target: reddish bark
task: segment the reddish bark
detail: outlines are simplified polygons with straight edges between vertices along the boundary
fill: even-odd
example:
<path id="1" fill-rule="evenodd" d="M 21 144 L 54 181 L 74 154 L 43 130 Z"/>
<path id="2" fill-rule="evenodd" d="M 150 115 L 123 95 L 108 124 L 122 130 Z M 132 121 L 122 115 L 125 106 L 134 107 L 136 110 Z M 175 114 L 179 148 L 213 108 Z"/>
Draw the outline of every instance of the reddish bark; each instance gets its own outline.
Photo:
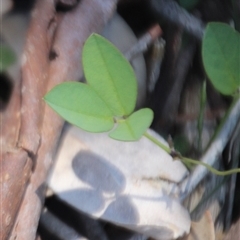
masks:
<path id="1" fill-rule="evenodd" d="M 45 182 L 52 163 L 53 156 L 58 142 L 63 124 L 63 120 L 48 107 L 45 104 L 42 99 L 46 92 L 57 84 L 67 80 L 79 80 L 83 74 L 81 64 L 81 52 L 83 44 L 89 35 L 93 32 L 100 32 L 103 27 L 114 12 L 116 6 L 117 0 L 82 0 L 75 6 L 75 1 L 71 1 L 72 7 L 70 11 L 59 13 L 55 11 L 56 5 L 59 3 L 54 0 L 38 0 L 32 13 L 32 17 L 27 35 L 25 48 L 22 59 L 22 86 L 20 89 L 20 83 L 15 85 L 11 101 L 3 116 L 2 126 L 11 126 L 13 131 L 2 130 L 2 135 L 5 143 L 1 157 L 1 167 L 0 171 L 1 177 L 1 215 L 2 228 L 0 234 L 0 239 L 16 239 L 31 240 L 36 238 L 36 231 L 44 199 Z"/>
<path id="2" fill-rule="evenodd" d="M 16 74 L 16 78 L 13 83 L 13 87 L 11 96 L 10 101 L 4 110 L 1 114 L 0 119 L 0 125 L 1 133 L 0 140 L 1 144 L 0 149 L 0 215 L 0 239 L 7 239 L 7 237 L 12 228 L 19 209 L 27 184 L 31 174 L 32 162 L 25 150 L 16 147 L 19 135 L 19 130 L 21 121 L 20 117 L 21 107 L 21 83 L 19 74 Z"/>
<path id="3" fill-rule="evenodd" d="M 27 183 L 31 174 L 32 161 L 28 157 L 27 153 L 21 149 L 17 149 L 12 152 L 8 152 L 4 154 L 1 163 L 0 173 L 1 179 L 0 177 L 1 190 L 0 195 L 1 193 L 1 204 L 0 229 L 1 239 L 6 239 L 13 226 L 14 222 L 20 206 Z"/>
<path id="4" fill-rule="evenodd" d="M 32 14 L 32 17 L 27 36 L 25 49 L 22 60 L 22 77 L 23 81 L 22 86 L 22 110 L 21 118 L 22 122 L 21 124 L 19 146 L 32 153 L 36 153 L 40 143 L 41 125 L 43 117 L 42 111 L 43 107 L 42 97 L 45 91 L 48 79 L 49 55 L 51 44 L 51 40 L 49 35 L 48 28 L 55 15 L 55 4 L 54 0 L 41 0 L 43 1 L 38 1 Z"/>

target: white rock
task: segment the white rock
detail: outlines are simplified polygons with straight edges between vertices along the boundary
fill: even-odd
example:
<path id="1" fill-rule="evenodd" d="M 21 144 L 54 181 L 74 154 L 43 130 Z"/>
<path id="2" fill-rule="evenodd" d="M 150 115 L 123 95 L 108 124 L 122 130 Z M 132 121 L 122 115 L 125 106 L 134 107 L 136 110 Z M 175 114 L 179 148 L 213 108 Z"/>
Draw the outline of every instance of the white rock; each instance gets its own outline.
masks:
<path id="1" fill-rule="evenodd" d="M 147 139 L 143 137 L 137 142 L 121 142 L 110 139 L 106 134 L 94 134 L 85 132 L 75 127 L 70 126 L 66 129 L 61 143 L 54 168 L 49 182 L 49 186 L 60 198 L 81 211 L 89 214 L 94 217 L 100 218 L 139 232 L 156 239 L 173 239 L 183 235 L 189 232 L 191 222 L 187 211 L 171 193 L 177 187 L 176 183 L 180 182 L 188 173 L 184 165 L 179 161 L 173 161 L 172 157 Z M 150 133 L 156 135 L 152 130 Z M 158 135 L 158 139 L 163 140 Z"/>

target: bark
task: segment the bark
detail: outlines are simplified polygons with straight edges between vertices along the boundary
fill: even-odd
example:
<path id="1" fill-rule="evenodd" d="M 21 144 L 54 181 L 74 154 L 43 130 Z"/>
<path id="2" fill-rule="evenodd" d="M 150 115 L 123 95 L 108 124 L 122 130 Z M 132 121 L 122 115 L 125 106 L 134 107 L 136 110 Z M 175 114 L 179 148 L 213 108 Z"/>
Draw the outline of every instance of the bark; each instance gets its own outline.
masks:
<path id="1" fill-rule="evenodd" d="M 42 97 L 46 89 L 47 78 L 48 76 L 49 60 L 48 56 L 51 45 L 50 41 L 52 40 L 49 35 L 48 27 L 55 15 L 55 4 L 54 0 L 44 0 L 42 1 L 38 1 L 32 14 L 32 17 L 27 36 L 25 48 L 22 59 L 22 77 L 23 81 L 22 85 L 22 89 L 21 124 L 19 146 L 25 149 L 32 154 L 36 153 L 40 143 L 41 125 L 43 117 L 42 111 L 43 105 Z"/>
<path id="2" fill-rule="evenodd" d="M 29 179 L 31 174 L 32 166 L 32 160 L 28 156 L 26 151 L 16 146 L 18 139 L 21 120 L 20 116 L 21 110 L 21 88 L 20 74 L 15 74 L 15 80 L 12 84 L 12 88 L 9 103 L 3 104 L 5 108 L 1 108 L 0 117 L 0 187 L 0 239 L 6 239 L 13 226 L 16 217 Z"/>
<path id="3" fill-rule="evenodd" d="M 2 226 L 0 234 L 0 239 L 17 239 L 30 240 L 35 239 L 39 219 L 44 199 L 44 193 L 46 181 L 53 159 L 64 121 L 44 103 L 42 99 L 46 92 L 56 85 L 67 80 L 79 80 L 83 74 L 81 64 L 81 53 L 84 42 L 92 32 L 100 32 L 103 27 L 114 12 L 116 7 L 117 0 L 81 0 L 77 5 L 73 5 L 71 10 L 64 12 L 56 12 L 56 6 L 60 3 L 54 0 L 38 0 L 35 6 L 29 28 L 22 60 L 22 85 L 15 84 L 11 100 L 1 117 L 1 136 L 3 141 L 1 152 L 1 167 L 0 171 L 1 177 L 1 218 Z M 13 130 L 8 132 L 7 128 Z"/>
<path id="4" fill-rule="evenodd" d="M 22 200 L 27 183 L 31 173 L 31 169 L 32 163 L 30 159 L 25 151 L 21 149 L 17 149 L 11 152 L 9 151 L 4 154 L 1 160 L 0 177 L 1 189 L 0 196 L 1 194 L 1 199 L 0 234 L 0 239 L 7 239 L 7 237 L 12 228 Z"/>

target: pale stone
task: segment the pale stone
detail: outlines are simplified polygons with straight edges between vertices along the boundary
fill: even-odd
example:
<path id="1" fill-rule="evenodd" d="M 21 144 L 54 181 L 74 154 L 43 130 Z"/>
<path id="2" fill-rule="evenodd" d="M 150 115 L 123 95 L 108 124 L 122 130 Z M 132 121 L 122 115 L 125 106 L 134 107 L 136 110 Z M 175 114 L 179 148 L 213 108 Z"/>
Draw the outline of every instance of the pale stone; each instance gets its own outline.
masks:
<path id="1" fill-rule="evenodd" d="M 121 142 L 111 139 L 105 134 L 98 134 L 88 133 L 72 126 L 65 129 L 56 159 L 56 163 L 49 181 L 49 186 L 54 192 L 60 198 L 76 208 L 92 216 L 106 220 L 135 231 L 142 233 L 155 239 L 173 239 L 183 235 L 189 232 L 191 222 L 188 212 L 179 202 L 176 195 L 170 194 L 178 188 L 177 183 L 184 179 L 188 173 L 184 165 L 179 161 L 173 160 L 171 156 L 143 136 L 138 142 Z M 154 132 L 149 130 L 149 133 L 158 137 L 158 139 L 165 143 L 163 139 Z"/>

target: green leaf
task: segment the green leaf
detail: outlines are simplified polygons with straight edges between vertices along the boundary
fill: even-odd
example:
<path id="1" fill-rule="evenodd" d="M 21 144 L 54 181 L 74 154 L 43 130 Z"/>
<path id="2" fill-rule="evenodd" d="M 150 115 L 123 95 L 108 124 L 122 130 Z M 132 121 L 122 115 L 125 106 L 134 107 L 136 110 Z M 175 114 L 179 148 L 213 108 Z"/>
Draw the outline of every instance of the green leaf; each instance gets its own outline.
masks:
<path id="1" fill-rule="evenodd" d="M 15 57 L 16 59 L 14 52 L 7 46 L 1 43 L 0 46 L 0 72 L 4 71 L 15 62 Z"/>
<path id="2" fill-rule="evenodd" d="M 103 100 L 115 116 L 126 116 L 132 113 L 135 107 L 137 95 L 137 84 L 135 75 L 133 69 L 129 63 L 117 48 L 104 38 L 96 34 L 92 34 L 87 40 L 84 45 L 83 50 L 83 64 L 84 72 L 86 79 L 88 83 L 98 94 Z"/>
<path id="3" fill-rule="evenodd" d="M 221 23 L 211 23 L 207 25 L 203 40 L 202 47 L 202 54 L 204 67 L 207 74 L 214 87 L 221 93 L 227 95 L 231 95 L 236 92 L 240 85 L 240 34 L 228 25 Z"/>
<path id="4" fill-rule="evenodd" d="M 81 83 L 77 82 L 65 82 L 53 88 L 50 92 L 45 95 L 44 99 L 48 104 L 54 110 L 67 121 L 87 131 L 94 132 L 103 132 L 108 131 L 113 128 L 114 124 L 112 113 L 101 98 L 100 98 L 92 88 L 86 84 Z"/>
<path id="5" fill-rule="evenodd" d="M 144 108 L 139 110 L 135 112 L 126 119 L 118 122 L 118 126 L 113 131 L 109 133 L 109 136 L 114 139 L 124 141 L 136 141 L 140 139 L 141 137 L 149 127 L 151 125 L 153 118 L 153 112 L 152 110 L 148 108 Z"/>

